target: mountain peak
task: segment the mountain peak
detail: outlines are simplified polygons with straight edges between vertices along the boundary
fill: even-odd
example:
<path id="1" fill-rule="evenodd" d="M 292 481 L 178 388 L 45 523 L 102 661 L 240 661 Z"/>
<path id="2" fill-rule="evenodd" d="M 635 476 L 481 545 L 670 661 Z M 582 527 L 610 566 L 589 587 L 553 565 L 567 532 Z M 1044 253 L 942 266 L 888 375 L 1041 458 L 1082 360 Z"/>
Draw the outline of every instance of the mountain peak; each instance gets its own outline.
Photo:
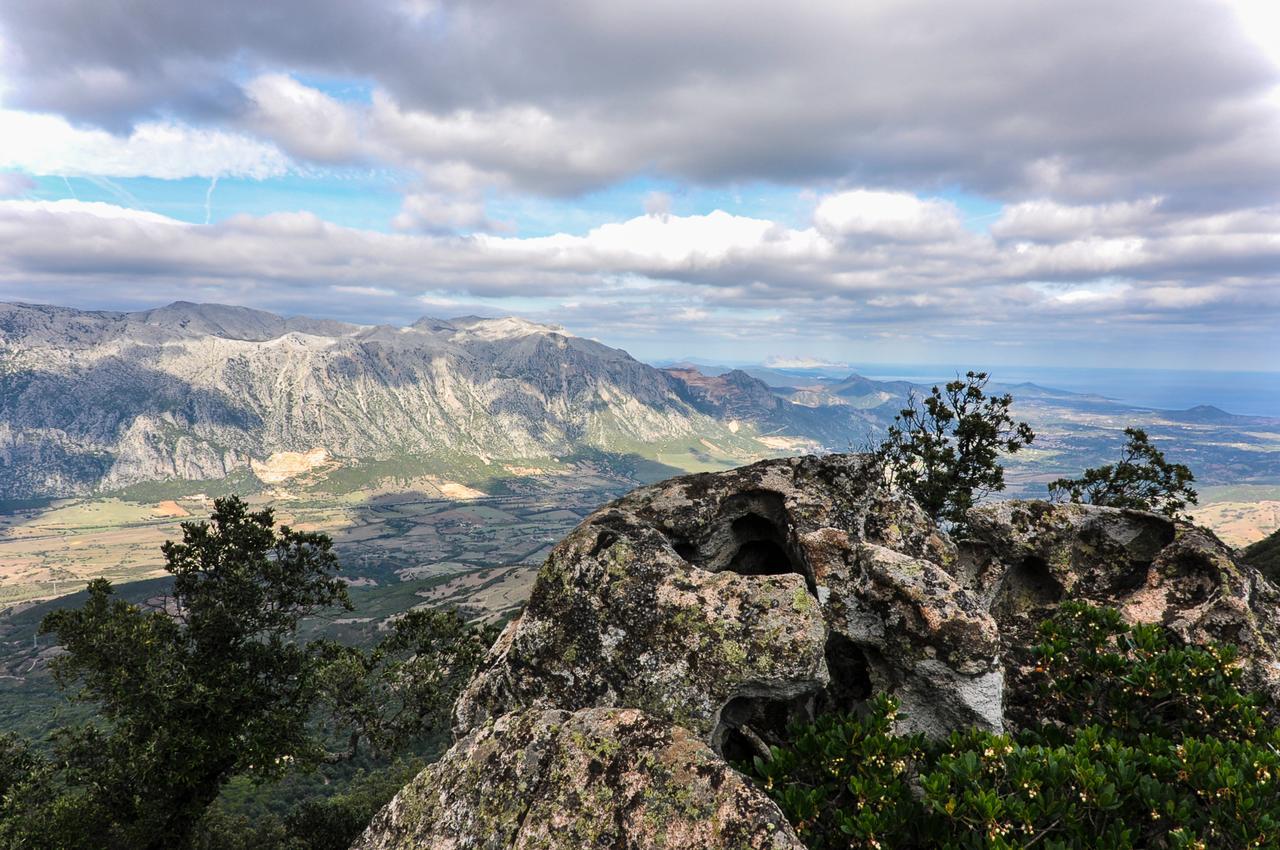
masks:
<path id="1" fill-rule="evenodd" d="M 165 306 L 133 314 L 141 322 L 149 325 L 199 334 L 207 334 L 231 339 L 261 341 L 280 336 L 287 331 L 285 320 L 275 314 L 250 308 L 219 304 L 176 301 Z"/>
<path id="2" fill-rule="evenodd" d="M 557 334 L 563 336 L 574 336 L 561 326 L 540 323 L 513 316 L 494 318 L 485 318 L 468 316 L 449 320 L 449 324 L 457 327 L 462 335 L 485 340 L 509 339 L 533 335 Z"/>

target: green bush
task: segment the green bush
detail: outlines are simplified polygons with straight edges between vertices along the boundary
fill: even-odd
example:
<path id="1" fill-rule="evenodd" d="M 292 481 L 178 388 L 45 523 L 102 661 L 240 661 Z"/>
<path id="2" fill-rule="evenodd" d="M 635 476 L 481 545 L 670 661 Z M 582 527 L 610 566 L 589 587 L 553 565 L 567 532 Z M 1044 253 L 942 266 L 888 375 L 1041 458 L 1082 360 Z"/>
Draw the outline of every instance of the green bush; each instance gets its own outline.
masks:
<path id="1" fill-rule="evenodd" d="M 939 743 L 891 732 L 897 706 L 889 698 L 875 698 L 861 716 L 828 716 L 795 730 L 792 746 L 772 749 L 772 760 L 757 759 L 749 770 L 783 810 L 809 848 L 1047 848 L 1256 848 L 1280 846 L 1280 738 L 1258 697 L 1241 692 L 1234 650 L 1226 646 L 1182 647 L 1162 626 L 1126 626 L 1114 611 L 1070 603 L 1040 629 L 1041 643 L 1032 650 L 1040 718 L 1009 736 L 968 730 Z"/>

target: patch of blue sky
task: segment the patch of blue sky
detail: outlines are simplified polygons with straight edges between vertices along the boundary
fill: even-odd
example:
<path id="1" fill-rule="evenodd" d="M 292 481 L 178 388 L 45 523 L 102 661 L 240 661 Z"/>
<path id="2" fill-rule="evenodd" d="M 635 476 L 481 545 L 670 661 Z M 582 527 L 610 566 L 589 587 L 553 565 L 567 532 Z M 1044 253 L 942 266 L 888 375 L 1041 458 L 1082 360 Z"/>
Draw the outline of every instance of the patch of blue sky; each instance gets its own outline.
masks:
<path id="1" fill-rule="evenodd" d="M 168 180 L 141 177 L 108 179 L 90 176 L 41 176 L 29 196 L 46 199 L 75 198 L 84 201 L 98 201 L 154 212 L 192 223 L 215 223 L 235 215 L 263 216 L 278 212 L 308 212 L 340 226 L 385 232 L 400 209 L 403 189 L 411 177 L 390 170 L 309 168 L 266 180 L 228 177 L 219 179 L 211 193 L 209 180 L 198 178 Z M 719 210 L 735 215 L 774 221 L 799 230 L 809 226 L 819 191 L 763 182 L 708 187 L 652 177 L 636 177 L 572 198 L 490 193 L 486 199 L 488 218 L 513 226 L 515 236 L 534 237 L 562 233 L 581 235 L 602 224 L 625 221 L 657 208 L 679 216 L 704 215 Z M 985 233 L 1003 207 L 998 202 L 956 189 L 932 195 L 956 204 L 968 228 Z"/>
<path id="2" fill-rule="evenodd" d="M 810 226 L 813 210 L 821 194 L 837 190 L 833 187 L 801 189 L 791 185 L 761 182 L 715 186 L 703 186 L 654 177 L 634 177 L 605 188 L 567 199 L 516 195 L 491 197 L 486 205 L 491 218 L 514 225 L 517 235 L 529 237 L 563 233 L 581 235 L 602 224 L 627 220 L 643 214 L 659 194 L 671 214 L 681 216 L 704 215 L 719 210 L 735 215 L 773 221 L 798 230 Z M 986 233 L 1004 207 L 1000 202 L 955 188 L 923 196 L 934 197 L 954 203 L 961 214 L 965 227 L 975 232 Z"/>
<path id="3" fill-rule="evenodd" d="M 375 87 L 371 81 L 350 78 L 305 74 L 293 74 L 292 77 L 301 84 L 319 91 L 338 101 L 366 105 L 371 104 Z"/>
<path id="4" fill-rule="evenodd" d="M 652 177 L 636 177 L 572 198 L 548 198 L 524 195 L 493 196 L 487 202 L 489 218 L 513 224 L 519 236 L 532 237 L 562 233 L 581 235 L 602 224 L 624 221 L 642 215 L 657 196 L 664 196 L 670 214 L 682 216 L 703 215 L 719 210 L 736 215 L 772 220 L 797 228 L 808 227 L 814 202 L 813 194 L 793 187 L 761 182 L 715 187 L 701 186 Z"/>
<path id="5" fill-rule="evenodd" d="M 48 200 L 72 198 L 84 201 L 97 201 L 153 212 L 191 223 L 215 223 L 237 215 L 263 216 L 278 212 L 308 212 L 341 226 L 384 232 L 390 230 L 390 222 L 399 210 L 402 198 L 396 187 L 402 180 L 396 175 L 380 171 L 349 171 L 321 178 L 300 173 L 262 181 L 243 178 L 220 178 L 210 193 L 211 180 L 200 178 L 169 180 L 142 177 L 109 179 L 83 176 L 45 176 L 36 178 L 37 185 L 30 196 Z"/>
<path id="6" fill-rule="evenodd" d="M 1004 205 L 1000 202 L 953 187 L 937 193 L 934 197 L 951 202 L 960 210 L 964 227 L 978 233 L 988 233 L 991 225 L 1003 210 Z"/>

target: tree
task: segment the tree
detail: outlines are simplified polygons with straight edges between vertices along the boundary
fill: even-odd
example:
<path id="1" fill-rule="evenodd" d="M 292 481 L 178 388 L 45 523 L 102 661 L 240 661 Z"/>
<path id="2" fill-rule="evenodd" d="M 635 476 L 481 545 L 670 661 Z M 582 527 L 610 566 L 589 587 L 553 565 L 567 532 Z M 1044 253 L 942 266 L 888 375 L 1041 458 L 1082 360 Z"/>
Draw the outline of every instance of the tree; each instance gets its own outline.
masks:
<path id="1" fill-rule="evenodd" d="M 1003 469 L 998 460 L 1001 453 L 1015 453 L 1035 439 L 1029 424 L 1014 421 L 1009 412 L 1013 401 L 1012 395 L 988 396 L 984 391 L 989 379 L 988 373 L 971 371 L 940 388 L 935 385 L 922 404 L 914 392 L 891 426 L 878 453 L 897 482 L 908 490 L 935 522 L 944 521 L 963 530 L 966 511 L 987 494 L 1005 489 Z"/>
<path id="2" fill-rule="evenodd" d="M 373 750 L 382 755 L 394 754 L 425 735 L 433 734 L 451 710 L 454 702 L 497 635 L 496 627 L 471 625 L 453 610 L 417 609 L 398 617 L 391 634 L 370 651 L 328 641 L 315 644 L 323 663 L 320 676 L 320 700 L 336 731 L 346 730 L 347 750 L 326 755 L 327 762 L 356 757 L 362 741 L 368 741 Z"/>
<path id="3" fill-rule="evenodd" d="M 1171 517 L 1179 517 L 1185 505 L 1197 503 L 1197 492 L 1190 486 L 1195 477 L 1187 466 L 1166 461 L 1163 452 L 1150 443 L 1147 433 L 1141 428 L 1125 428 L 1126 441 L 1118 463 L 1087 469 L 1079 479 L 1059 478 L 1048 485 L 1053 500 L 1068 498 L 1073 502 L 1158 512 Z"/>
<path id="4" fill-rule="evenodd" d="M 435 727 L 488 644 L 489 631 L 474 629 L 452 611 L 410 615 L 369 656 L 324 642 L 302 643 L 297 634 L 302 619 L 335 607 L 352 608 L 327 535 L 275 527 L 272 510 L 251 511 L 239 498 L 217 499 L 210 522 L 183 523 L 182 542 L 163 545 L 166 568 L 175 577 L 171 594 L 158 609 L 145 610 L 115 597 L 109 581 L 95 580 L 84 607 L 50 613 L 40 630 L 54 634 L 66 652 L 54 662 L 54 675 L 63 686 L 79 684 L 78 699 L 97 704 L 95 720 L 55 732 L 51 759 L 9 741 L 0 742 L 0 845 L 40 848 L 189 848 L 207 810 L 233 775 L 264 782 L 332 759 L 321 708 L 340 704 L 337 722 L 350 728 L 351 753 L 362 735 L 389 747 Z M 358 685 L 338 700 L 332 695 L 336 684 Z M 353 683 L 345 673 L 353 664 L 361 675 Z"/>
<path id="5" fill-rule="evenodd" d="M 84 607 L 53 612 L 42 623 L 41 632 L 54 634 L 66 652 L 53 663 L 54 676 L 64 687 L 79 683 L 78 700 L 95 702 L 99 721 L 57 731 L 54 762 L 65 767 L 46 791 L 52 811 L 75 811 L 85 841 L 95 846 L 153 848 L 186 846 L 197 821 L 231 775 L 243 772 L 265 778 L 278 776 L 292 760 L 313 760 L 318 752 L 308 724 L 316 686 L 311 652 L 293 640 L 301 618 L 334 605 L 350 606 L 329 539 L 325 535 L 275 528 L 271 510 L 251 512 L 240 499 L 218 499 L 210 522 L 183 523 L 183 542 L 163 545 L 166 568 L 174 577 L 172 595 L 160 610 L 144 610 L 117 598 L 107 580 L 92 581 Z"/>

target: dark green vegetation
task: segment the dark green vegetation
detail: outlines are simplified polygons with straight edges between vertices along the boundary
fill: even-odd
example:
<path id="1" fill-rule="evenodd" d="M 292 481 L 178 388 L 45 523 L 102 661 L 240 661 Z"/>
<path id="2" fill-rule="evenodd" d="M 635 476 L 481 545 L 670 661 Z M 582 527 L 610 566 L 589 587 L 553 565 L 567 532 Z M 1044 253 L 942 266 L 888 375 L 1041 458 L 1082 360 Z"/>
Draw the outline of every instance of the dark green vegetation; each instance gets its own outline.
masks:
<path id="1" fill-rule="evenodd" d="M 1125 625 L 1116 611 L 1070 602 L 1039 628 L 1040 643 L 1029 651 L 1026 704 L 1014 707 L 1017 730 L 1005 736 L 971 730 L 937 743 L 892 733 L 895 708 L 890 699 L 873 700 L 862 715 L 828 716 L 795 731 L 794 744 L 755 761 L 753 773 L 767 792 L 778 802 L 810 848 L 991 848 L 1254 848 L 1280 845 L 1280 735 L 1260 698 L 1243 692 L 1233 650 L 1226 646 L 1180 646 L 1161 625 Z"/>
<path id="2" fill-rule="evenodd" d="M 1244 549 L 1242 553 L 1242 560 L 1256 568 L 1273 581 L 1280 577 L 1280 531 L 1276 531 L 1266 538 Z"/>
<path id="3" fill-rule="evenodd" d="M 1015 453 L 1032 442 L 1035 436 L 1027 422 L 1015 422 L 1010 413 L 1012 395 L 988 396 L 984 391 L 990 377 L 985 373 L 971 371 L 940 388 L 935 385 L 921 404 L 913 393 L 906 407 L 896 416 L 879 451 L 899 483 L 910 492 L 935 522 L 944 521 L 957 528 L 963 525 L 965 513 L 981 498 L 1005 488 L 1004 471 L 998 460 L 1001 453 Z"/>
<path id="4" fill-rule="evenodd" d="M 1186 465 L 1168 462 L 1162 451 L 1151 444 L 1146 432 L 1140 428 L 1125 428 L 1126 439 L 1119 462 L 1085 470 L 1079 479 L 1060 478 L 1048 484 L 1050 492 L 1055 499 L 1068 498 L 1073 502 L 1159 512 L 1171 517 L 1180 517 L 1187 504 L 1196 504 L 1198 495 L 1191 485 L 1195 477 Z"/>
<path id="5" fill-rule="evenodd" d="M 57 679 L 94 710 L 87 720 L 54 729 L 46 748 L 9 734 L 0 740 L 0 844 L 27 848 L 172 848 L 220 846 L 229 833 L 222 822 L 235 816 L 224 807 L 206 814 L 231 780 L 266 783 L 327 763 L 360 757 L 362 741 L 379 757 L 411 752 L 430 742 L 493 636 L 492 629 L 471 627 L 453 611 L 414 611 L 398 619 L 386 637 L 369 653 L 326 640 L 300 641 L 297 634 L 303 618 L 352 606 L 327 535 L 276 528 L 271 510 L 252 511 L 236 497 L 217 500 L 211 522 L 184 522 L 182 543 L 165 543 L 166 567 L 173 577 L 169 594 L 150 610 L 116 598 L 108 581 L 92 582 L 84 606 L 53 611 L 41 625 L 65 650 L 52 664 Z M 365 778 L 326 801 L 309 800 L 285 816 L 236 833 L 280 834 L 275 846 L 297 848 L 345 845 L 394 789 Z M 327 822 L 316 844 L 306 836 Z"/>

